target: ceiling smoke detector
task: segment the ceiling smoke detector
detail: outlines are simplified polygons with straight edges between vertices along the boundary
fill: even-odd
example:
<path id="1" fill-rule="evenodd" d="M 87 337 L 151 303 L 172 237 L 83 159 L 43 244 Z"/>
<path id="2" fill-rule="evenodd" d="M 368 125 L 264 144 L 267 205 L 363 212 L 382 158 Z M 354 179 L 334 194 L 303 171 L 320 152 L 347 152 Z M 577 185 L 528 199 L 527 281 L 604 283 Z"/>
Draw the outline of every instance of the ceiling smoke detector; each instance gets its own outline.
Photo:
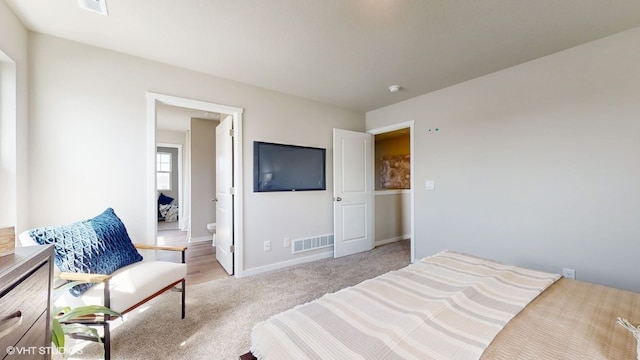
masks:
<path id="1" fill-rule="evenodd" d="M 90 11 L 104 16 L 108 16 L 107 6 L 106 4 L 106 0 L 78 0 L 78 4 L 82 9 Z"/>
<path id="2" fill-rule="evenodd" d="M 399 85 L 392 85 L 388 87 L 389 91 L 392 93 L 398 92 L 401 88 Z"/>

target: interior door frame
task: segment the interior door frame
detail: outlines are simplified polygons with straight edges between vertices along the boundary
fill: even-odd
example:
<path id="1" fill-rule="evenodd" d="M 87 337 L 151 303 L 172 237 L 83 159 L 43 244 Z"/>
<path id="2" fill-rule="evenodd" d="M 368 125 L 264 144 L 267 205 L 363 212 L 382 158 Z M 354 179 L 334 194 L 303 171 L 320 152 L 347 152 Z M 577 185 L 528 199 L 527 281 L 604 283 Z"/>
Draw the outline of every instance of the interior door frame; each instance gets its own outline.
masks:
<path id="1" fill-rule="evenodd" d="M 147 106 L 147 213 L 146 233 L 148 238 L 156 242 L 157 223 L 156 176 L 156 120 L 157 110 L 156 105 L 159 103 L 167 105 L 218 113 L 231 115 L 233 119 L 234 139 L 233 149 L 234 194 L 233 226 L 234 240 L 234 277 L 241 277 L 243 266 L 243 219 L 242 215 L 243 193 L 242 161 L 243 157 L 242 152 L 242 128 L 243 108 L 234 107 L 186 98 L 150 92 L 146 92 Z"/>
<path id="2" fill-rule="evenodd" d="M 386 126 L 367 130 L 366 132 L 375 135 L 408 128 L 410 129 L 410 259 L 413 264 L 416 260 L 415 255 L 415 230 L 414 223 L 415 202 L 414 198 L 415 192 L 415 160 L 414 141 L 415 137 L 414 130 L 414 120 L 393 124 Z M 373 209 L 375 217 L 375 194 L 374 197 L 374 207 Z M 374 155 L 375 157 L 375 150 Z"/>
<path id="3" fill-rule="evenodd" d="M 177 149 L 177 154 L 178 184 L 178 188 L 179 200 L 182 204 L 183 188 L 183 158 L 182 160 L 183 154 L 183 148 L 182 144 L 166 143 L 162 142 L 156 144 L 156 150 L 158 146 L 159 147 L 173 148 Z M 183 213 L 184 209 L 179 205 L 178 214 L 179 219 L 183 218 Z M 189 231 L 191 227 L 191 224 L 188 224 Z M 190 237 L 188 237 L 189 244 L 191 241 Z"/>

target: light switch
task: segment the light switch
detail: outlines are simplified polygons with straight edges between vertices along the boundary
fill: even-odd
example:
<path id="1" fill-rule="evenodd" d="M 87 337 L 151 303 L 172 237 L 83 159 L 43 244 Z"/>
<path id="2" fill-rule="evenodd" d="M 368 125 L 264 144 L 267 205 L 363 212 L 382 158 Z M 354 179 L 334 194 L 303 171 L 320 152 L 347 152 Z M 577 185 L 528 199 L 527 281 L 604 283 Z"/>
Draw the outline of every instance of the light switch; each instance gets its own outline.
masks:
<path id="1" fill-rule="evenodd" d="M 426 180 L 425 183 L 425 189 L 428 190 L 434 190 L 435 188 L 435 181 L 433 180 Z"/>

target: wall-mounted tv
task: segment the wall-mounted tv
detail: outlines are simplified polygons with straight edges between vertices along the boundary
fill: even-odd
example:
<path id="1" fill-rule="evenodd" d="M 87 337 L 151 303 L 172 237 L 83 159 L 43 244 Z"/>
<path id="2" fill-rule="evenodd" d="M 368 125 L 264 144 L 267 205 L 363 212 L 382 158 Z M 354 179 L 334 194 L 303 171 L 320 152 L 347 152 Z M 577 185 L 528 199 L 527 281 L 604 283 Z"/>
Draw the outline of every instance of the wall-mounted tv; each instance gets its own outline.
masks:
<path id="1" fill-rule="evenodd" d="M 326 190 L 325 164 L 326 156 L 326 149 L 310 147 L 262 142 L 255 141 L 254 146 L 254 192 L 301 191 Z"/>

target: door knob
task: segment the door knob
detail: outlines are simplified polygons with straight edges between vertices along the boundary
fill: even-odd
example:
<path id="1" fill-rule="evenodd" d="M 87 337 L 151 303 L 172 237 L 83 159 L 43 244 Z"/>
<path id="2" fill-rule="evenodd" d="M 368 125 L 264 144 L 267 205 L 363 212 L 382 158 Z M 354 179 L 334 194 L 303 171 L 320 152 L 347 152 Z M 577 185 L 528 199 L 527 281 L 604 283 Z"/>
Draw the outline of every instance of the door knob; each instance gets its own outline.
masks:
<path id="1" fill-rule="evenodd" d="M 340 201 L 342 201 L 342 198 L 341 197 L 337 197 L 335 200 L 339 202 Z"/>
<path id="2" fill-rule="evenodd" d="M 216 198 L 214 198 L 210 201 L 216 202 L 219 200 Z"/>

